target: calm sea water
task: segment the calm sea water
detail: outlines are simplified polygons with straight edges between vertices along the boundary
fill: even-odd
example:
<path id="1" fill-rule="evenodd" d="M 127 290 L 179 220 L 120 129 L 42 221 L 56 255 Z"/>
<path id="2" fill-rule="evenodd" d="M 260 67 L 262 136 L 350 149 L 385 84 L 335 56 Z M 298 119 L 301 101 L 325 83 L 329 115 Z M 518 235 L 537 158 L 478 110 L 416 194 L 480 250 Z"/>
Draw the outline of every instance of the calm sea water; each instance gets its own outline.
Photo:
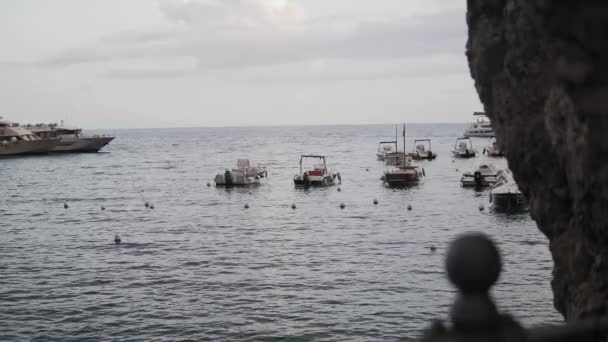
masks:
<path id="1" fill-rule="evenodd" d="M 490 211 L 487 192 L 477 192 L 459 187 L 461 171 L 472 168 L 486 157 L 452 162 L 449 151 L 464 125 L 410 125 L 406 147 L 410 149 L 414 137 L 430 137 L 439 156 L 436 161 L 420 163 L 427 173 L 419 187 L 396 191 L 383 188 L 379 180 L 384 166 L 374 157 L 378 141 L 395 136 L 393 126 L 162 129 L 107 131 L 118 136 L 102 153 L 27 157 L 0 160 L 2 181 L 0 185 L 0 341 L 111 341 L 385 341 L 415 338 L 433 318 L 445 318 L 455 294 L 444 275 L 442 264 L 448 243 L 455 235 L 472 230 L 483 231 L 499 242 L 506 269 L 494 291 L 501 310 L 512 312 L 526 324 L 560 320 L 552 307 L 550 281 L 552 264 L 546 241 L 526 213 L 508 216 Z M 300 154 L 317 153 L 328 155 L 328 164 L 342 174 L 341 193 L 335 188 L 296 191 L 292 185 Z M 238 157 L 266 164 L 271 175 L 265 185 L 249 190 L 206 187 L 216 172 L 235 164 Z M 125 244 L 114 246 L 113 234 L 120 234 Z M 155 206 L 154 211 L 144 208 L 146 200 Z M 485 139 L 474 140 L 481 151 Z M 495 160 L 497 165 L 506 166 L 505 160 Z M 488 208 L 480 213 L 480 203 Z M 371 205 L 375 197 L 380 205 Z M 428 246 L 438 246 L 435 253 Z"/>

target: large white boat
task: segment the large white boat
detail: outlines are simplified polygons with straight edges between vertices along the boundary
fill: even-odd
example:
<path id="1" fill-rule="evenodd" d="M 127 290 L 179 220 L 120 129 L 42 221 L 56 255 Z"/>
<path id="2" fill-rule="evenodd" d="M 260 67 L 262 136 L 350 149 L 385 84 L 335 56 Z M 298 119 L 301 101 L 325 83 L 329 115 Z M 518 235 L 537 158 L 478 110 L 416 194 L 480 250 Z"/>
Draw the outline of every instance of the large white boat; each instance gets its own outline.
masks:
<path id="1" fill-rule="evenodd" d="M 496 136 L 490 122 L 487 118 L 485 112 L 474 112 L 474 116 L 478 117 L 474 123 L 470 127 L 466 128 L 463 134 L 464 137 L 491 137 Z"/>
<path id="2" fill-rule="evenodd" d="M 52 152 L 97 152 L 112 141 L 115 137 L 111 136 L 91 135 L 82 135 L 82 129 L 74 127 L 65 126 L 62 120 L 60 124 L 29 124 L 24 127 L 33 132 L 42 138 L 59 138 L 60 140 L 59 144 L 53 148 Z"/>
<path id="3" fill-rule="evenodd" d="M 294 176 L 294 185 L 297 187 L 309 187 L 313 186 L 324 187 L 331 186 L 341 182 L 341 175 L 337 172 L 333 172 L 327 168 L 325 156 L 317 155 L 302 155 L 300 159 L 300 172 Z M 303 159 L 312 159 L 320 162 L 312 165 L 312 170 L 303 171 Z"/>
<path id="4" fill-rule="evenodd" d="M 263 166 L 251 167 L 248 159 L 237 159 L 237 167 L 232 169 L 227 169 L 223 172 L 217 174 L 214 180 L 217 186 L 224 186 L 228 187 L 235 186 L 245 186 L 258 185 L 261 183 L 261 179 L 267 178 L 267 171 Z"/>
<path id="5" fill-rule="evenodd" d="M 17 123 L 8 121 L 0 117 L 0 155 L 8 155 L 31 154 L 46 153 L 52 150 L 59 142 L 59 138 L 42 138 L 30 131 L 22 127 Z"/>

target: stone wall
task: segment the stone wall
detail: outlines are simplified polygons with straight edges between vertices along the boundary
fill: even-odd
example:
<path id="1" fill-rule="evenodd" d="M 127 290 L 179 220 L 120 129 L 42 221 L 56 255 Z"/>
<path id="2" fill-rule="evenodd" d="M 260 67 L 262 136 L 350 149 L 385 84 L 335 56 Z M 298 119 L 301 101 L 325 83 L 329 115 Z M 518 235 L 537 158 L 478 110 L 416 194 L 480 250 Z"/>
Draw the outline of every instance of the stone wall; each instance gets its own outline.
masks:
<path id="1" fill-rule="evenodd" d="M 521 189 L 529 199 L 531 215 L 550 242 L 554 263 L 552 284 L 555 308 L 569 320 L 607 314 L 608 306 L 608 170 L 608 2 L 584 0 L 468 0 L 467 20 L 469 31 L 466 54 L 478 94 L 494 126 L 499 144 L 505 149 L 509 165 Z"/>

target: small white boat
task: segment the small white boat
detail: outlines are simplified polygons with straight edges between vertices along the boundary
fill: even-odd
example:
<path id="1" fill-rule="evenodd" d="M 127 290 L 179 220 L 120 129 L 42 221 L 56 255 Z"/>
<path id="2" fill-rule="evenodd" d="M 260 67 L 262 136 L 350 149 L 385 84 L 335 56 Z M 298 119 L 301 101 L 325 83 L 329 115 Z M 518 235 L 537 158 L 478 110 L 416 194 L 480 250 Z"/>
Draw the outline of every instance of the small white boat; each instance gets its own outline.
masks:
<path id="1" fill-rule="evenodd" d="M 493 137 L 495 134 L 490 121 L 485 119 L 487 115 L 483 112 L 474 112 L 474 116 L 478 117 L 475 123 L 471 124 L 468 128 L 466 128 L 463 134 L 464 137 Z"/>
<path id="2" fill-rule="evenodd" d="M 22 127 L 17 123 L 8 121 L 0 117 L 0 155 L 8 155 L 31 154 L 46 153 L 51 151 L 60 141 L 58 138 L 42 138 L 30 131 Z"/>
<path id="3" fill-rule="evenodd" d="M 477 152 L 473 147 L 471 139 L 467 137 L 463 137 L 456 140 L 454 150 L 452 150 L 453 156 L 457 158 L 471 158 L 475 156 Z"/>
<path id="4" fill-rule="evenodd" d="M 490 192 L 490 202 L 492 203 L 494 210 L 506 212 L 522 210 L 527 207 L 527 202 L 525 197 L 509 173 L 508 176 L 502 177 L 500 181 L 496 183 L 494 187 Z"/>
<path id="5" fill-rule="evenodd" d="M 379 161 L 385 161 L 388 154 L 396 153 L 397 151 L 397 141 L 381 141 L 378 146 L 378 149 L 376 154 Z"/>
<path id="6" fill-rule="evenodd" d="M 466 172 L 462 175 L 461 179 L 461 183 L 462 187 L 473 187 L 477 188 L 490 187 L 497 183 L 501 178 L 502 171 L 496 169 L 496 167 L 492 164 L 482 164 L 474 171 L 470 172 Z"/>
<path id="7" fill-rule="evenodd" d="M 414 151 L 409 154 L 412 159 L 417 160 L 433 160 L 438 156 L 432 152 L 431 147 L 431 139 L 418 139 L 414 141 Z"/>
<path id="8" fill-rule="evenodd" d="M 223 172 L 216 175 L 214 180 L 217 186 L 224 186 L 228 187 L 237 186 L 245 186 L 258 185 L 261 183 L 261 179 L 267 178 L 267 170 L 263 167 L 259 166 L 255 167 L 251 167 L 248 159 L 239 159 L 237 162 L 237 167 L 232 169 L 227 169 Z"/>
<path id="9" fill-rule="evenodd" d="M 484 153 L 491 157 L 503 157 L 504 155 L 503 151 L 501 149 L 494 138 L 490 138 L 490 144 L 484 148 Z"/>
<path id="10" fill-rule="evenodd" d="M 91 135 L 84 135 L 81 128 L 65 126 L 62 120 L 60 124 L 28 124 L 25 127 L 35 133 L 42 138 L 57 138 L 61 141 L 53 148 L 52 152 L 97 152 L 112 141 L 114 138 L 113 136 Z"/>
<path id="11" fill-rule="evenodd" d="M 341 175 L 337 172 L 333 172 L 327 168 L 325 156 L 317 155 L 302 155 L 300 159 L 300 172 L 294 176 L 294 185 L 297 187 L 312 187 L 310 186 L 324 187 L 331 186 L 341 182 Z M 312 165 L 312 169 L 305 171 L 303 169 L 303 159 L 312 159 L 318 162 Z"/>

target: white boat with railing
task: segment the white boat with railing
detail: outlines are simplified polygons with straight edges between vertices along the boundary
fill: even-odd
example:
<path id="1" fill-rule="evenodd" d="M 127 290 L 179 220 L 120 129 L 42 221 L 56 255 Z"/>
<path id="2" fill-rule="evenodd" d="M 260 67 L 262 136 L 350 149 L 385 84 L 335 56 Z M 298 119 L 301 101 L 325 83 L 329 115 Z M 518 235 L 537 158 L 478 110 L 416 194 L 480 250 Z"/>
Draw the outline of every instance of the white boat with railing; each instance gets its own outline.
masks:
<path id="1" fill-rule="evenodd" d="M 490 201 L 492 204 L 495 211 L 513 211 L 525 209 L 527 206 L 527 201 L 525 197 L 514 180 L 508 169 L 504 176 L 498 181 L 490 192 Z"/>
<path id="2" fill-rule="evenodd" d="M 312 187 L 310 186 L 324 187 L 331 186 L 341 182 L 341 177 L 339 172 L 334 172 L 328 169 L 325 156 L 317 155 L 302 155 L 300 159 L 300 172 L 293 177 L 295 187 Z M 312 165 L 312 169 L 304 171 L 303 168 L 303 161 L 306 159 L 312 159 L 319 162 Z"/>
<path id="3" fill-rule="evenodd" d="M 478 117 L 475 122 L 465 129 L 463 136 L 466 137 L 491 137 L 496 136 L 490 122 L 487 118 L 486 114 L 483 112 L 474 112 L 474 116 Z"/>
<path id="4" fill-rule="evenodd" d="M 31 154 L 46 153 L 52 150 L 59 142 L 59 138 L 42 138 L 30 131 L 22 127 L 17 123 L 6 120 L 0 116 L 0 155 L 8 155 Z"/>
<path id="5" fill-rule="evenodd" d="M 376 153 L 377 159 L 380 161 L 385 161 L 387 155 L 392 154 L 397 152 L 397 141 L 381 141 L 378 146 L 378 149 Z"/>
<path id="6" fill-rule="evenodd" d="M 431 147 L 431 139 L 415 139 L 414 142 L 414 148 L 413 152 L 408 155 L 415 160 L 434 160 L 437 156 L 437 154 L 433 153 Z"/>
<path id="7" fill-rule="evenodd" d="M 463 137 L 456 140 L 455 146 L 452 152 L 453 156 L 457 158 L 470 158 L 475 157 L 477 151 L 473 147 L 471 139 L 467 137 Z"/>
<path id="8" fill-rule="evenodd" d="M 248 159 L 237 159 L 237 168 L 225 169 L 225 171 L 217 174 L 214 179 L 216 186 L 224 186 L 228 187 L 235 186 L 244 186 L 259 185 L 262 179 L 267 178 L 267 169 L 259 165 L 255 167 L 251 167 Z"/>
<path id="9" fill-rule="evenodd" d="M 86 135 L 82 133 L 82 129 L 74 127 L 65 126 L 62 120 L 60 124 L 53 123 L 51 124 L 28 124 L 25 127 L 43 138 L 59 138 L 60 140 L 59 144 L 53 148 L 52 152 L 97 152 L 112 141 L 116 137 L 101 135 Z"/>
<path id="10" fill-rule="evenodd" d="M 480 164 L 476 170 L 467 172 L 464 173 L 461 178 L 461 183 L 462 187 L 475 187 L 477 188 L 490 187 L 496 184 L 503 176 L 503 171 L 498 169 L 492 164 Z"/>

